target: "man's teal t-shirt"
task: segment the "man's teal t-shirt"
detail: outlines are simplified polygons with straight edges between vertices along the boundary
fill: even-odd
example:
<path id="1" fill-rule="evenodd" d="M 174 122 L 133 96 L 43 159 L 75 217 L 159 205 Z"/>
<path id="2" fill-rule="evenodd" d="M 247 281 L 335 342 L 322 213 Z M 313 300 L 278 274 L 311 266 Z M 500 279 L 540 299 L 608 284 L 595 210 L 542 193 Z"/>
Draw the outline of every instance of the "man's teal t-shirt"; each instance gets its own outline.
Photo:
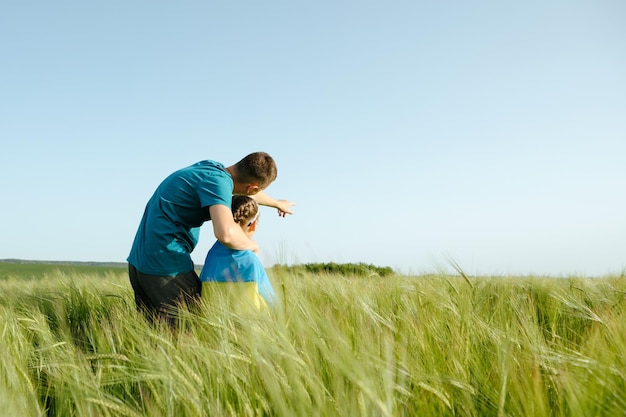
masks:
<path id="1" fill-rule="evenodd" d="M 210 219 L 209 206 L 218 204 L 225 205 L 230 209 L 234 184 L 232 178 L 220 162 L 205 160 L 172 173 L 160 184 L 147 204 L 127 261 L 142 273 L 154 275 L 169 276 L 192 271 L 194 267 L 190 254 L 197 244 L 201 225 Z"/>
<path id="2" fill-rule="evenodd" d="M 208 252 L 200 277 L 201 282 L 227 282 L 231 283 L 244 282 L 256 282 L 258 286 L 258 291 L 265 301 L 267 305 L 271 307 L 276 306 L 278 302 L 278 298 L 275 292 L 261 261 L 256 254 L 249 250 L 235 250 L 227 247 L 217 241 Z"/>

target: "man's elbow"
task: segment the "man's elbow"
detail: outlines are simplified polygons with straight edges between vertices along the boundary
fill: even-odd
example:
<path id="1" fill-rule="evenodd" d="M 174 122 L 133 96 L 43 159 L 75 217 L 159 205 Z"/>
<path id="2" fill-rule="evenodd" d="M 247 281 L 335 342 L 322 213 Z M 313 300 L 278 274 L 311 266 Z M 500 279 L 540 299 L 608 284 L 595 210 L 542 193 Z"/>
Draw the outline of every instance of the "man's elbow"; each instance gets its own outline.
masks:
<path id="1" fill-rule="evenodd" d="M 225 246 L 234 249 L 245 249 L 246 244 L 242 240 L 242 236 L 241 229 L 236 224 L 236 227 L 227 228 L 221 229 L 215 232 L 215 236 L 217 240 Z"/>
<path id="2" fill-rule="evenodd" d="M 216 231 L 214 234 L 217 240 L 221 243 L 226 246 L 231 246 L 234 239 L 233 233 L 229 230 L 228 229 L 224 230 Z"/>

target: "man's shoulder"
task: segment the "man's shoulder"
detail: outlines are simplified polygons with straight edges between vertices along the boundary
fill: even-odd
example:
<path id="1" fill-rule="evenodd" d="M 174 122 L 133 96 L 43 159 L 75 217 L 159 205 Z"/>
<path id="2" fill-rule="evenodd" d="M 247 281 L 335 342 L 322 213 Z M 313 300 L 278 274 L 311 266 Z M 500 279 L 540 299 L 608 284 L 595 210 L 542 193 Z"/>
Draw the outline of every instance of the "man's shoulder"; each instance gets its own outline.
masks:
<path id="1" fill-rule="evenodd" d="M 180 178 L 189 184 L 196 185 L 200 189 L 204 188 L 211 189 L 212 193 L 223 194 L 228 203 L 232 194 L 232 179 L 224 165 L 218 162 L 209 160 L 204 160 L 196 163 L 184 169 L 180 170 Z M 211 188 L 216 186 L 220 188 Z"/>
<path id="2" fill-rule="evenodd" d="M 225 169 L 224 165 L 218 162 L 210 160 L 203 160 L 177 170 L 168 176 L 164 182 L 167 183 L 174 181 L 179 181 L 183 179 L 188 182 L 194 182 L 208 177 L 218 178 L 222 177 L 225 178 L 229 177 L 228 173 Z"/>
<path id="3" fill-rule="evenodd" d="M 219 162 L 212 160 L 203 160 L 195 163 L 181 170 L 193 171 L 221 173 L 227 173 L 223 164 Z"/>

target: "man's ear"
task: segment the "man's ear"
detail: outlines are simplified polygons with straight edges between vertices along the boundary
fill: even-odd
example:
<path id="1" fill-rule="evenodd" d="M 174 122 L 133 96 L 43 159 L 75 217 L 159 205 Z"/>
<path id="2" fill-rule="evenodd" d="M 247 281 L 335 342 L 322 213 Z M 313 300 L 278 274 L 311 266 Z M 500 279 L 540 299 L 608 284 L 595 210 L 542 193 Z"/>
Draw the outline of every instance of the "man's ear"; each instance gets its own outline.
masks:
<path id="1" fill-rule="evenodd" d="M 251 183 L 246 186 L 246 194 L 248 195 L 252 195 L 257 194 L 260 190 L 259 184 L 253 183 Z"/>

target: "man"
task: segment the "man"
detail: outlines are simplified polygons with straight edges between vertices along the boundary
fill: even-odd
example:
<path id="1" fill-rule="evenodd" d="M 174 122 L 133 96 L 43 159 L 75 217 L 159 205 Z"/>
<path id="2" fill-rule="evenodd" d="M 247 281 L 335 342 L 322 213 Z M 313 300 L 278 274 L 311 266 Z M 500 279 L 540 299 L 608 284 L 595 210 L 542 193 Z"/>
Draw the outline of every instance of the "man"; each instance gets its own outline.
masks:
<path id="1" fill-rule="evenodd" d="M 240 226 L 234 221 L 231 209 L 232 194 L 250 195 L 261 205 L 276 208 L 281 217 L 292 213 L 291 208 L 295 203 L 285 200 L 275 200 L 263 191 L 277 178 L 277 167 L 271 156 L 263 152 L 254 152 L 228 168 L 216 161 L 204 160 L 175 172 L 161 183 L 147 204 L 128 258 L 130 281 L 134 291 L 137 308 L 150 319 L 159 318 L 165 319 L 171 326 L 175 324 L 178 303 L 193 304 L 200 298 L 201 284 L 190 255 L 198 241 L 200 226 L 207 221 L 212 221 L 215 238 L 225 246 L 233 249 L 258 251 L 258 245 L 244 233 Z"/>

